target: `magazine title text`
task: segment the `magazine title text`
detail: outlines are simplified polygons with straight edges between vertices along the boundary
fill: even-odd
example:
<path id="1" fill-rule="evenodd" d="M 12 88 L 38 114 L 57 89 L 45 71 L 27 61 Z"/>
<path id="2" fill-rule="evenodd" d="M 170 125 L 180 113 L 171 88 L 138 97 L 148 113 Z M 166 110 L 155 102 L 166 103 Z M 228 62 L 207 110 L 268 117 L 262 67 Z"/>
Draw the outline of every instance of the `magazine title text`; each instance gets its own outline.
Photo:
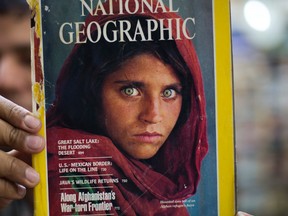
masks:
<path id="1" fill-rule="evenodd" d="M 95 43 L 99 42 L 102 37 L 108 42 L 117 42 L 136 41 L 140 39 L 142 41 L 152 41 L 152 32 L 159 31 L 159 40 L 180 40 L 185 38 L 192 39 L 196 36 L 196 33 L 189 34 L 187 28 L 194 29 L 196 22 L 194 17 L 188 17 L 182 20 L 181 18 L 170 18 L 164 15 L 168 13 L 178 13 L 180 9 L 174 6 L 173 0 L 170 0 L 166 6 L 162 0 L 108 0 L 104 3 L 101 0 L 79 0 L 81 4 L 81 17 L 85 17 L 88 15 L 92 17 L 103 16 L 121 16 L 137 14 L 145 17 L 145 14 L 163 14 L 163 18 L 158 19 L 150 18 L 146 18 L 145 29 L 138 19 L 135 29 L 131 30 L 131 24 L 129 20 L 122 19 L 118 20 L 109 19 L 102 25 L 92 19 L 88 22 L 66 22 L 59 26 L 59 38 L 63 44 L 77 44 L 90 42 Z M 176 31 L 175 38 L 172 37 L 172 31 Z M 104 7 L 105 3 L 109 6 Z M 110 34 L 107 30 L 110 29 Z"/>

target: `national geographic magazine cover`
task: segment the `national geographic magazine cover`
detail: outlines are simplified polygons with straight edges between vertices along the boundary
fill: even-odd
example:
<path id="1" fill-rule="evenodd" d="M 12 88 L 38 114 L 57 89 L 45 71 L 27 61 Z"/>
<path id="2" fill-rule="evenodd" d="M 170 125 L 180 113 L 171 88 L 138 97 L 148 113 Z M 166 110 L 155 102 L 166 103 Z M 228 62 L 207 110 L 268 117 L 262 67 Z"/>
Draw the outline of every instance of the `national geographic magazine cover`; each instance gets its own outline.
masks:
<path id="1" fill-rule="evenodd" d="M 183 216 L 187 215 L 200 216 L 229 216 L 235 214 L 235 194 L 233 124 L 232 75 L 229 1 L 203 0 L 71 0 L 28 0 L 32 13 L 32 42 L 34 110 L 42 119 L 43 127 L 41 134 L 46 138 L 47 148 L 40 154 L 33 156 L 34 167 L 41 173 L 41 182 L 35 190 L 35 215 L 94 215 Z"/>

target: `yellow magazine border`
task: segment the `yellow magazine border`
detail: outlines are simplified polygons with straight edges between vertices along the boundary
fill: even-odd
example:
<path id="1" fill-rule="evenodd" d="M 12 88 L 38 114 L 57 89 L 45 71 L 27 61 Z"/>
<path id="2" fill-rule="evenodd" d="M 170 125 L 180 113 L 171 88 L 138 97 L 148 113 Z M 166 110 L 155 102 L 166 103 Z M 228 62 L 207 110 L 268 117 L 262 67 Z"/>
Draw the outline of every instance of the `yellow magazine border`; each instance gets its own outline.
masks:
<path id="1" fill-rule="evenodd" d="M 225 215 L 230 216 L 235 215 L 235 182 L 234 135 L 233 88 L 232 61 L 231 35 L 230 12 L 230 1 L 223 2 L 214 0 L 213 2 L 214 12 L 214 25 L 215 61 L 216 107 L 217 129 L 217 149 L 218 165 L 217 163 L 218 171 L 218 215 Z"/>
<path id="2" fill-rule="evenodd" d="M 29 5 L 32 15 L 31 19 L 34 19 L 36 25 L 31 28 L 30 38 L 31 42 L 31 50 L 35 50 L 34 43 L 34 35 L 40 40 L 39 52 L 41 63 L 40 67 L 42 71 L 36 71 L 35 64 L 35 57 L 34 52 L 31 52 L 31 56 L 32 62 L 31 61 L 32 79 L 32 84 L 33 106 L 33 112 L 41 119 L 42 127 L 39 133 L 46 141 L 45 122 L 45 97 L 43 81 L 36 82 L 35 77 L 35 73 L 39 73 L 43 71 L 42 45 L 42 41 L 41 10 L 41 2 L 38 0 L 26 0 Z M 34 189 L 34 216 L 49 216 L 48 207 L 48 192 L 47 163 L 47 153 L 46 148 L 40 153 L 32 156 L 32 162 L 33 166 L 40 176 L 40 181 L 38 185 Z M 38 108 L 35 107 L 37 103 Z"/>

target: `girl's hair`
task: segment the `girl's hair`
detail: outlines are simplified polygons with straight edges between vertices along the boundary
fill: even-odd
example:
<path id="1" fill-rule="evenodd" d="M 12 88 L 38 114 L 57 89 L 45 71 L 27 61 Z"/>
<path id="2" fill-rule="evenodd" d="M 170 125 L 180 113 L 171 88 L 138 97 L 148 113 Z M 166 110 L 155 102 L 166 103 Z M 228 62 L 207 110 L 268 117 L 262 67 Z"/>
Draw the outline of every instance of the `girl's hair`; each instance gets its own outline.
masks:
<path id="1" fill-rule="evenodd" d="M 107 76 L 121 67 L 128 59 L 145 53 L 149 53 L 162 60 L 163 62 L 172 66 L 182 85 L 182 95 L 183 99 L 181 112 L 175 128 L 178 128 L 185 123 L 190 113 L 191 105 L 191 99 L 190 90 L 192 82 L 192 76 L 177 48 L 174 40 L 160 40 L 159 32 L 155 31 L 152 35 L 153 41 L 140 41 L 139 37 L 137 41 L 117 42 L 111 43 L 102 38 L 99 42 L 95 43 L 88 42 L 80 45 L 68 58 L 65 65 L 62 69 L 65 75 L 58 79 L 56 94 L 56 100 L 49 111 L 47 116 L 48 126 L 58 125 L 74 129 L 78 129 L 99 134 L 103 134 L 102 104 L 101 93 L 103 82 Z M 146 18 L 137 16 L 124 19 L 130 21 L 131 25 L 131 36 L 135 31 L 136 23 L 140 22 L 143 29 L 146 29 Z M 112 37 L 112 31 L 116 29 L 111 27 L 107 30 L 108 36 Z M 97 32 L 94 32 L 94 36 L 97 37 Z"/>
<path id="2" fill-rule="evenodd" d="M 29 7 L 26 1 L 27 0 L 1 0 L 0 3 L 0 16 L 3 15 L 12 15 L 18 17 L 16 16 L 22 17 L 28 15 L 30 15 L 30 12 Z"/>

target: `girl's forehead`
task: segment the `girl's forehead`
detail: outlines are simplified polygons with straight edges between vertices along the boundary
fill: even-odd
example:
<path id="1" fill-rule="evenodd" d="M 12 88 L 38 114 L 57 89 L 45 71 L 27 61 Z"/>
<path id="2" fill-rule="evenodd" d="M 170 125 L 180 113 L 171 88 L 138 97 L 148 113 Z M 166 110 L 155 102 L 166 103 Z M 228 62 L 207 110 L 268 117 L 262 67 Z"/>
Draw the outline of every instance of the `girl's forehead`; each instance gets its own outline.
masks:
<path id="1" fill-rule="evenodd" d="M 125 63 L 121 65 L 121 67 L 114 72 L 108 76 L 111 79 L 132 80 L 137 81 L 153 80 L 154 79 L 171 81 L 169 80 L 177 81 L 179 80 L 174 70 L 170 65 L 163 62 L 163 61 L 151 54 L 140 54 L 130 59 L 125 61 Z"/>

